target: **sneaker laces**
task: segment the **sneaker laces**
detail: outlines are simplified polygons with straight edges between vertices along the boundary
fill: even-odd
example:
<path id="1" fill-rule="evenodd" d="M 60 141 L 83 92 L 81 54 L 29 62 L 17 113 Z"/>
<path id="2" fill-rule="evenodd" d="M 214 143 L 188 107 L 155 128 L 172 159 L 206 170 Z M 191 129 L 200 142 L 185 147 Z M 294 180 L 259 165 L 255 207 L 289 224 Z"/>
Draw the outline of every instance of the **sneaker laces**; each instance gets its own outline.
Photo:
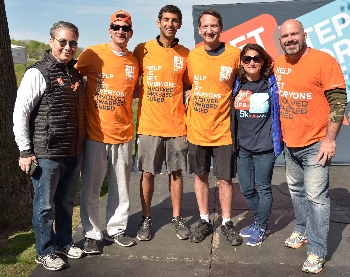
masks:
<path id="1" fill-rule="evenodd" d="M 261 238 L 264 236 L 265 231 L 261 229 L 257 228 L 260 239 Z"/>
<path id="2" fill-rule="evenodd" d="M 181 227 L 183 228 L 185 227 L 183 218 L 179 216 L 178 217 L 174 217 L 172 221 L 175 223 L 176 223 L 177 227 Z"/>
<path id="3" fill-rule="evenodd" d="M 182 219 L 181 217 L 181 219 L 177 221 L 179 227 L 184 228 L 185 228 L 184 221 Z"/>
<path id="4" fill-rule="evenodd" d="M 73 242 L 69 244 L 65 247 L 68 248 L 70 246 L 72 248 L 76 248 L 76 246 Z"/>
<path id="5" fill-rule="evenodd" d="M 239 235 L 239 234 L 236 230 L 234 226 L 226 226 L 226 227 L 228 234 Z"/>
<path id="6" fill-rule="evenodd" d="M 139 229 L 143 230 L 146 229 L 151 226 L 150 221 L 151 223 L 151 220 L 147 218 L 146 218 L 142 220 L 141 221 L 139 228 Z"/>
<path id="7" fill-rule="evenodd" d="M 54 252 L 53 252 L 48 255 L 51 260 L 54 260 L 60 257 Z"/>
<path id="8" fill-rule="evenodd" d="M 307 260 L 309 262 L 315 264 L 321 263 L 323 260 L 323 258 L 318 256 L 313 255 L 315 256 L 313 257 L 310 255 L 312 254 L 308 255 Z"/>
<path id="9" fill-rule="evenodd" d="M 125 232 L 121 232 L 121 233 L 114 235 L 117 237 L 126 237 L 126 236 Z"/>
<path id="10" fill-rule="evenodd" d="M 90 238 L 86 238 L 86 240 L 85 240 L 88 245 L 93 244 L 95 240 Z"/>
<path id="11" fill-rule="evenodd" d="M 198 231 L 199 229 L 206 228 L 207 230 L 207 225 L 205 223 L 199 222 L 199 224 L 195 227 L 194 232 Z"/>

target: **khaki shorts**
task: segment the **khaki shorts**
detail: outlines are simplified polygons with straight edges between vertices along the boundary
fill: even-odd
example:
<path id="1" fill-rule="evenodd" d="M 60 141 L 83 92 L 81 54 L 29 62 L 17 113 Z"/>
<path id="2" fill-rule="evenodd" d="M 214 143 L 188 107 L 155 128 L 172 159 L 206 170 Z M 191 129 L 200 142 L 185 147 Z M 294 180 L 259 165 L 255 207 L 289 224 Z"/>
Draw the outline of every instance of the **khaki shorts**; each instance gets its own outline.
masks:
<path id="1" fill-rule="evenodd" d="M 210 172 L 211 160 L 212 156 L 214 161 L 213 169 L 213 173 L 217 178 L 228 181 L 235 177 L 235 155 L 234 148 L 233 144 L 220 146 L 203 146 L 195 145 L 189 142 L 189 152 L 188 156 L 189 164 L 189 173 L 194 173 L 198 176 L 200 176 Z"/>
<path id="2" fill-rule="evenodd" d="M 163 137 L 144 135 L 139 135 L 138 150 L 138 169 L 152 174 L 154 175 L 162 172 L 163 161 L 165 161 L 165 167 L 167 174 L 177 171 L 181 170 L 186 173 L 187 169 L 187 153 L 188 145 L 186 136 L 176 137 Z"/>

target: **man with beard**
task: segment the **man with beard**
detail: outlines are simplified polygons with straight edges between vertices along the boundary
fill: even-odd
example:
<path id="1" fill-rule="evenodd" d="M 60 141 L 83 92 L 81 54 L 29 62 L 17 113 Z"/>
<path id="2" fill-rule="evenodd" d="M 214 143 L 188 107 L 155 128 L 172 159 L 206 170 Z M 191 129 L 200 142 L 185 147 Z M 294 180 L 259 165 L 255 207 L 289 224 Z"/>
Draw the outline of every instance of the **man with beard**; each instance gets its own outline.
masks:
<path id="1" fill-rule="evenodd" d="M 306 34 L 302 25 L 298 20 L 290 19 L 283 23 L 280 29 L 280 43 L 285 54 L 276 60 L 276 77 L 279 82 L 282 130 L 285 147 L 286 176 L 294 208 L 296 220 L 293 232 L 290 237 L 286 239 L 285 246 L 292 248 L 298 248 L 307 242 L 308 247 L 307 258 L 303 265 L 302 270 L 306 272 L 319 273 L 322 269 L 327 251 L 327 239 L 329 227 L 330 203 L 328 192 L 329 186 L 329 168 L 336 149 L 336 144 L 335 140 L 340 130 L 347 101 L 346 86 L 340 66 L 334 58 L 327 53 L 310 48 L 306 44 Z"/>
<path id="2" fill-rule="evenodd" d="M 85 239 L 84 252 L 88 254 L 96 254 L 101 253 L 96 242 L 102 239 L 99 221 L 99 199 L 101 187 L 106 175 L 108 183 L 108 196 L 106 210 L 106 225 L 105 239 L 116 243 L 121 246 L 126 247 L 134 245 L 136 241 L 126 236 L 125 231 L 128 222 L 130 206 L 129 199 L 129 186 L 132 162 L 132 142 L 134 131 L 132 121 L 133 115 L 132 111 L 133 91 L 138 85 L 138 62 L 131 52 L 126 47 L 133 34 L 131 17 L 126 11 L 120 10 L 111 15 L 109 28 L 110 42 L 106 44 L 101 44 L 87 48 L 79 57 L 77 67 L 82 76 L 87 76 L 87 97 L 86 116 L 87 138 L 85 142 L 84 156 L 82 165 L 81 206 L 81 217 Z"/>

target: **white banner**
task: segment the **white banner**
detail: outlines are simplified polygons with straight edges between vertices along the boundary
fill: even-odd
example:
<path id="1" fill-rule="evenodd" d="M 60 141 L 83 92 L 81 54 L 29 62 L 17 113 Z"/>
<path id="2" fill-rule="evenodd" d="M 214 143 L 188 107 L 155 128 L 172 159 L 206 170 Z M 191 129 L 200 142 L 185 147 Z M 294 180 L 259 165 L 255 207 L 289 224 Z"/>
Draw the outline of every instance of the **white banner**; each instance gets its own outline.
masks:
<path id="1" fill-rule="evenodd" d="M 11 48 L 13 60 L 14 64 L 22 64 L 26 65 L 27 63 L 27 58 L 26 51 L 25 47 L 15 45 L 11 44 Z"/>

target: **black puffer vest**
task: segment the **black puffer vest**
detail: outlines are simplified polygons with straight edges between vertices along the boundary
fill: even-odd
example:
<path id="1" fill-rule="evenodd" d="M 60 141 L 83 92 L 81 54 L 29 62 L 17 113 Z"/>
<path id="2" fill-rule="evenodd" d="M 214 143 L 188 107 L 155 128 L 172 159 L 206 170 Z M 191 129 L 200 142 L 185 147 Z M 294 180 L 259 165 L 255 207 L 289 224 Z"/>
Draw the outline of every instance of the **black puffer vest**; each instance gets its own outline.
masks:
<path id="1" fill-rule="evenodd" d="M 32 147 L 37 158 L 46 158 L 46 159 L 71 157 L 79 154 L 83 152 L 83 142 L 86 136 L 86 131 L 84 121 L 85 97 L 85 89 L 83 81 L 79 73 L 74 67 L 76 60 L 71 60 L 65 67 L 64 63 L 59 63 L 52 55 L 49 49 L 45 54 L 44 59 L 32 65 L 30 68 L 35 68 L 39 70 L 46 80 L 46 90 L 31 114 L 29 124 Z"/>

